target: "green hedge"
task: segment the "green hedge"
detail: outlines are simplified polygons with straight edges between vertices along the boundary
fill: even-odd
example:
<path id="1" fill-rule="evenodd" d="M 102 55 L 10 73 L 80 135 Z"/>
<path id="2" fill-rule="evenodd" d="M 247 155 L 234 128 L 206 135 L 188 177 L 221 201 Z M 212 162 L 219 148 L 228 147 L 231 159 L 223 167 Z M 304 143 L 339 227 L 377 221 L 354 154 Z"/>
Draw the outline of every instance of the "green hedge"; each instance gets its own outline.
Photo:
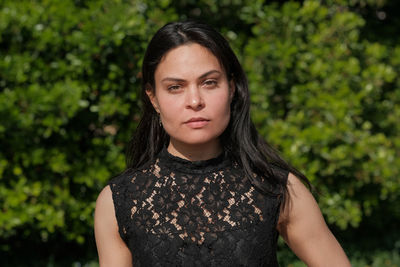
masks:
<path id="1" fill-rule="evenodd" d="M 380 43 L 379 31 L 366 28 L 373 20 L 362 17 L 363 11 L 386 7 L 373 1 L 353 1 L 351 6 L 342 1 L 328 1 L 325 6 L 318 1 L 288 2 L 281 4 L 258 1 L 191 1 L 147 0 L 135 1 L 109 0 L 81 1 L 77 0 L 17 1 L 5 0 L 0 5 L 0 204 L 0 252 L 18 261 L 25 248 L 49 248 L 50 254 L 36 256 L 50 262 L 58 261 L 65 257 L 66 266 L 81 257 L 95 257 L 93 238 L 93 212 L 97 194 L 111 177 L 124 169 L 124 149 L 141 115 L 138 97 L 140 86 L 140 66 L 145 47 L 151 36 L 160 26 L 171 20 L 194 18 L 208 21 L 223 33 L 233 46 L 248 74 L 252 96 L 252 116 L 259 130 L 294 165 L 306 174 L 321 194 L 316 195 L 328 223 L 352 253 L 360 250 L 358 235 L 366 237 L 365 249 L 374 250 L 381 246 L 395 253 L 400 248 L 393 246 L 400 236 L 394 223 L 400 219 L 400 125 L 400 78 L 400 46 L 385 35 Z M 361 260 L 354 253 L 357 263 L 373 263 L 371 256 Z M 390 231 L 384 238 L 375 231 Z M 70 254 L 64 250 L 66 246 L 73 246 Z"/>

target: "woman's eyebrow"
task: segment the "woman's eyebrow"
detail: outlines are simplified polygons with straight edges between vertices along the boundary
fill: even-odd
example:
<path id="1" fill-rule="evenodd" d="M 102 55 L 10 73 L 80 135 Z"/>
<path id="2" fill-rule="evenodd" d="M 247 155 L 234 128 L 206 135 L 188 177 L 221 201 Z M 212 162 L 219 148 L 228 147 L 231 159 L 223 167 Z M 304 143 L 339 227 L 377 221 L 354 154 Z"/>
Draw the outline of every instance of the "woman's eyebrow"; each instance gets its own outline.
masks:
<path id="1" fill-rule="evenodd" d="M 209 71 L 201 75 L 199 78 L 200 79 L 204 78 L 211 74 L 216 73 L 220 74 L 221 72 L 217 70 L 212 70 L 210 71 Z"/>
<path id="2" fill-rule="evenodd" d="M 162 78 L 161 82 L 169 81 L 176 82 L 185 82 L 185 80 L 180 78 L 171 77 L 167 77 L 163 79 Z M 221 72 L 217 70 L 212 70 L 210 71 L 209 71 L 201 75 L 198 79 L 201 79 L 206 77 L 211 74 L 216 73 L 220 74 Z"/>
<path id="3" fill-rule="evenodd" d="M 178 82 L 185 82 L 185 80 L 183 79 L 171 77 L 167 77 L 163 79 L 162 78 L 161 82 L 169 81 Z"/>

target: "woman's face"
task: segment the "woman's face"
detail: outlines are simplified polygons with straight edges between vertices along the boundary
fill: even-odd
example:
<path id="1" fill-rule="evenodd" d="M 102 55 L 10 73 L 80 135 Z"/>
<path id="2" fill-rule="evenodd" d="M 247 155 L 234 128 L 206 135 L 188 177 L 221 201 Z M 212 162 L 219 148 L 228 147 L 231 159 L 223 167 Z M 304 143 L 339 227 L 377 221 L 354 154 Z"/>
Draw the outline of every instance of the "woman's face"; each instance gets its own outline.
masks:
<path id="1" fill-rule="evenodd" d="M 228 125 L 230 118 L 230 105 L 234 92 L 234 83 L 228 81 L 226 73 L 215 56 L 207 49 L 200 45 L 195 43 L 191 43 L 177 47 L 169 51 L 162 59 L 155 72 L 155 90 L 148 90 L 147 93 L 154 107 L 159 114 L 164 128 L 170 137 L 170 145 L 181 146 L 196 146 L 200 145 L 205 148 L 208 146 L 219 146 L 219 137 Z"/>

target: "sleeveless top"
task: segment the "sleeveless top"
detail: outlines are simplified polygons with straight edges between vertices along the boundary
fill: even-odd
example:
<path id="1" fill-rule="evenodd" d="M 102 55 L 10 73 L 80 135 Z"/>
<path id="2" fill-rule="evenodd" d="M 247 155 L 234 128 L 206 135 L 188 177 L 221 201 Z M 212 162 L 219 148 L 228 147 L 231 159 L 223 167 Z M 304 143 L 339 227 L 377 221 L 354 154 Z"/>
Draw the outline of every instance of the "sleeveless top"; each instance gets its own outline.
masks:
<path id="1" fill-rule="evenodd" d="M 219 157 L 208 160 L 192 162 L 172 155 L 164 148 L 153 161 L 139 169 L 129 169 L 109 182 L 112 193 L 119 233 L 131 252 L 133 266 L 278 266 L 276 255 L 278 233 L 276 228 L 281 202 L 279 197 L 262 194 L 251 184 L 237 164 L 233 163 L 227 155 L 223 153 Z M 272 170 L 287 180 L 288 172 L 278 169 Z"/>

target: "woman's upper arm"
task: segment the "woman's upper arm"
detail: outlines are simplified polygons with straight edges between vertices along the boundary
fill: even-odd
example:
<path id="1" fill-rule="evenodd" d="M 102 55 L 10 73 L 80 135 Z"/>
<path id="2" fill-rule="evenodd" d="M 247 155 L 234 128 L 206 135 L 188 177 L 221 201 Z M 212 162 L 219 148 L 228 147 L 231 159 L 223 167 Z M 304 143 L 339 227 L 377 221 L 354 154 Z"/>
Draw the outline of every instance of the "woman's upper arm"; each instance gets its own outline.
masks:
<path id="1" fill-rule="evenodd" d="M 106 186 L 100 193 L 96 202 L 96 205 L 94 221 L 95 239 L 99 257 L 99 261 L 100 267 L 117 266 L 128 267 L 132 267 L 132 256 L 127 246 L 120 236 L 118 230 L 118 226 L 115 214 L 114 206 L 110 186 Z"/>
<path id="2" fill-rule="evenodd" d="M 342 267 L 351 266 L 342 248 L 327 226 L 316 202 L 314 198 L 310 192 L 297 177 L 289 173 L 288 184 L 288 189 L 290 196 L 289 202 L 285 210 L 280 216 L 278 224 L 278 230 L 288 245 L 299 258 L 309 266 L 338 266 Z"/>

